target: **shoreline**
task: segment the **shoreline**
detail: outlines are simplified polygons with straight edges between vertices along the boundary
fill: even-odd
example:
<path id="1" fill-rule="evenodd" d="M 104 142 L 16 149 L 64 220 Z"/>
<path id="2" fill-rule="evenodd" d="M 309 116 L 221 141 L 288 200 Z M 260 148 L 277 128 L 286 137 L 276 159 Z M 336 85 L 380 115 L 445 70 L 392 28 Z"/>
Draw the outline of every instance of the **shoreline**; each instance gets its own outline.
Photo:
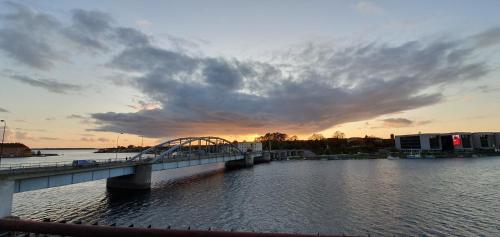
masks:
<path id="1" fill-rule="evenodd" d="M 327 155 L 305 156 L 291 156 L 283 158 L 274 158 L 273 161 L 299 160 L 370 160 L 387 159 L 387 156 L 377 154 L 369 155 L 363 154 L 365 155 L 348 155 L 345 154 L 341 155 Z M 474 159 L 492 157 L 496 157 L 500 156 L 500 154 L 490 154 L 486 155 L 482 154 L 475 157 L 471 156 L 456 156 L 425 158 L 427 157 L 417 158 L 399 158 L 399 160 L 428 160 L 449 159 Z"/>

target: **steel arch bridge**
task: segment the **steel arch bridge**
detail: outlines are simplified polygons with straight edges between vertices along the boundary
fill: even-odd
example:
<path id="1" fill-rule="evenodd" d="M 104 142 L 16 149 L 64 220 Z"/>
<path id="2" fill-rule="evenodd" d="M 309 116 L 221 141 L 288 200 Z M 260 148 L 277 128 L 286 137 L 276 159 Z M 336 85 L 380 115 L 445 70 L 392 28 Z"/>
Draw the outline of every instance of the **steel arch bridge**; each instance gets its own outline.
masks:
<path id="1" fill-rule="evenodd" d="M 129 159 L 131 161 L 135 161 L 148 160 L 153 163 L 158 163 L 167 162 L 171 160 L 197 159 L 201 159 L 209 157 L 222 157 L 242 155 L 245 153 L 239 149 L 239 148 L 229 141 L 219 137 L 208 136 L 204 137 L 189 137 L 179 138 L 167 141 L 154 146 L 143 151 Z"/>

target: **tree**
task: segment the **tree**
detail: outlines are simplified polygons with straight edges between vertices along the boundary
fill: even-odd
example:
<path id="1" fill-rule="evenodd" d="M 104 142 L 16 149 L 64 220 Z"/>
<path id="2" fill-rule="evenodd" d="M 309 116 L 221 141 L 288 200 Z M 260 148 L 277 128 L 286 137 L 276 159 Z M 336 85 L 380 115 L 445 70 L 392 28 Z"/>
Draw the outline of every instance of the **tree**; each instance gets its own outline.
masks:
<path id="1" fill-rule="evenodd" d="M 335 131 L 332 137 L 338 139 L 344 139 L 345 137 L 345 133 L 344 133 L 340 131 Z"/>
<path id="2" fill-rule="evenodd" d="M 283 133 L 275 132 L 273 133 L 266 133 L 266 134 L 255 139 L 258 142 L 275 141 L 283 141 L 287 140 L 288 135 Z"/>
<path id="3" fill-rule="evenodd" d="M 318 133 L 319 134 L 313 133 L 309 138 L 309 140 L 315 140 L 313 141 L 323 140 L 325 139 L 323 135 Z"/>
<path id="4" fill-rule="evenodd" d="M 291 136 L 286 140 L 291 141 L 297 141 L 298 139 L 299 138 L 295 135 Z"/>

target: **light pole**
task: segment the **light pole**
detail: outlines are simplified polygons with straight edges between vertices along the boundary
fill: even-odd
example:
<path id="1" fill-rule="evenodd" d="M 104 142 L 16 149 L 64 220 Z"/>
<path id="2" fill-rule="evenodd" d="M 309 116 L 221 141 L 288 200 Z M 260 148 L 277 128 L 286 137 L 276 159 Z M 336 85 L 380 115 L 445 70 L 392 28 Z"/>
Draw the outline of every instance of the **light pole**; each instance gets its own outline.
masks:
<path id="1" fill-rule="evenodd" d="M 141 136 L 141 148 L 143 148 L 143 140 L 144 136 L 142 134 Z"/>
<path id="2" fill-rule="evenodd" d="M 115 159 L 117 159 L 118 153 L 118 149 L 119 149 L 118 145 L 118 141 L 121 134 L 123 134 L 123 132 L 120 132 L 117 137 L 116 144 Z"/>
<path id="3" fill-rule="evenodd" d="M 3 158 L 3 150 L 4 142 L 6 127 L 6 121 L 4 120 L 0 120 L 0 122 L 3 122 L 4 124 L 2 139 L 2 142 L 0 148 L 0 165 L 1 163 L 1 158 Z"/>

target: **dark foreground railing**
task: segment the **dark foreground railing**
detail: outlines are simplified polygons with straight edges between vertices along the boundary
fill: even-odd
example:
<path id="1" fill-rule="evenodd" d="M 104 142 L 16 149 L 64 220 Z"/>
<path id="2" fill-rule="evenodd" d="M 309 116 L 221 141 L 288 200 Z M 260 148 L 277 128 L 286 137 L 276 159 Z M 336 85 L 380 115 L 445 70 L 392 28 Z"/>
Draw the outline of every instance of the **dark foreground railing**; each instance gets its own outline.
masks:
<path id="1" fill-rule="evenodd" d="M 159 236 L 180 237 L 190 236 L 199 237 L 269 237 L 273 236 L 282 237 L 306 237 L 319 236 L 317 235 L 291 234 L 275 233 L 236 232 L 191 230 L 172 230 L 168 229 L 120 227 L 93 225 L 71 224 L 47 222 L 41 222 L 25 220 L 7 219 L 0 219 L 0 235 L 1 237 L 3 232 L 4 236 L 17 236 L 15 232 L 21 232 L 23 234 L 33 233 L 37 234 L 81 237 L 98 236 L 102 236 L 111 237 L 115 236 L 126 237 L 130 236 L 153 237 Z"/>

